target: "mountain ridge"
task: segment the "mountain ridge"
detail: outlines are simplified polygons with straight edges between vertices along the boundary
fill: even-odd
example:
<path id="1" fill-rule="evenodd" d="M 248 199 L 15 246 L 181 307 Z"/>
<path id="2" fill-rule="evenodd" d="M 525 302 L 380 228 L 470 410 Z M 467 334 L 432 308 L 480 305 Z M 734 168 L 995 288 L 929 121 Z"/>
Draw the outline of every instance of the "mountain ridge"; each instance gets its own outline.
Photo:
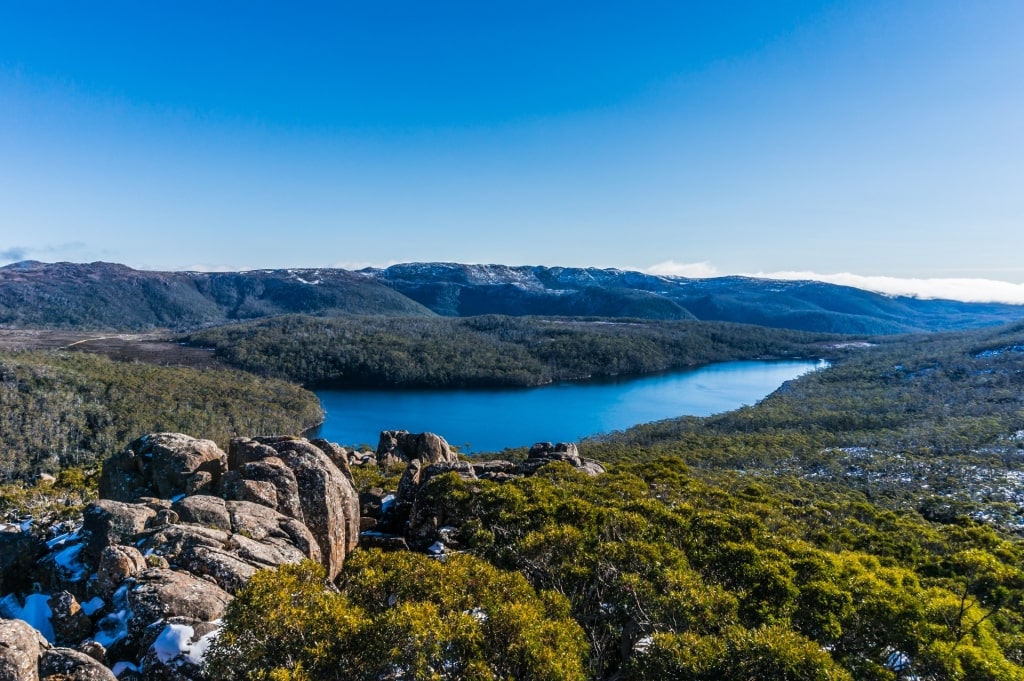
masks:
<path id="1" fill-rule="evenodd" d="M 761 279 L 739 276 L 698 279 L 607 268 L 411 263 L 352 271 L 338 268 L 291 268 L 220 272 L 137 270 L 121 264 L 23 261 L 0 267 L 0 327 L 141 330 L 158 328 L 191 329 L 293 313 L 330 317 L 354 314 L 393 316 L 475 316 L 484 314 L 619 317 L 673 320 L 727 321 L 814 332 L 888 334 L 973 328 L 1024 319 L 1024 306 L 998 303 L 974 303 L 887 295 L 823 282 Z"/>

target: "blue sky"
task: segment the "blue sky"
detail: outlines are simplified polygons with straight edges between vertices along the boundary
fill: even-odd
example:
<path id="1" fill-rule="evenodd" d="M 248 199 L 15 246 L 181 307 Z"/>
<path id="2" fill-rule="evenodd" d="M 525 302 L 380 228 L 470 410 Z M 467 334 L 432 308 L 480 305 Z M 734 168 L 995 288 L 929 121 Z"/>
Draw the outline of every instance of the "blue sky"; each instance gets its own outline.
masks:
<path id="1" fill-rule="evenodd" d="M 963 298 L 1024 299 L 1024 8 L 1020 1 L 821 2 L 393 2 L 277 3 L 8 2 L 0 4 L 0 263 L 22 259 L 121 262 L 144 269 L 203 269 L 380 265 L 411 260 L 616 267 L 695 275 L 743 273 L 818 277 L 885 290 L 886 286 Z"/>

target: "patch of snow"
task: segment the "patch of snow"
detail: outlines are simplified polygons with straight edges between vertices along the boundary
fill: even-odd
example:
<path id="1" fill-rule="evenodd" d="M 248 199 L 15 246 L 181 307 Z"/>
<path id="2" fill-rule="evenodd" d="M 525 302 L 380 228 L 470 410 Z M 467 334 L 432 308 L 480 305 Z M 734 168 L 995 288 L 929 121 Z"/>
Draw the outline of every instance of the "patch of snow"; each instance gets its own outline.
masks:
<path id="1" fill-rule="evenodd" d="M 24 621 L 34 628 L 51 643 L 55 643 L 55 636 L 51 621 L 52 612 L 48 604 L 50 595 L 41 593 L 33 593 L 26 597 L 23 605 L 15 594 L 9 594 L 0 600 L 0 614 L 9 619 L 19 619 Z"/>
<path id="2" fill-rule="evenodd" d="M 79 534 L 80 526 L 72 531 L 58 536 L 51 539 L 46 542 L 48 548 L 53 549 L 59 546 L 77 539 L 79 538 Z"/>
<path id="3" fill-rule="evenodd" d="M 1024 353 L 1024 345 L 1014 345 L 996 349 L 986 350 L 975 354 L 975 358 L 992 358 L 997 357 L 1007 352 L 1018 353 Z"/>
<path id="4" fill-rule="evenodd" d="M 54 555 L 54 561 L 64 572 L 67 579 L 71 581 L 79 581 L 85 578 L 88 574 L 88 568 L 78 560 L 84 546 L 82 542 L 65 547 Z"/>
<path id="5" fill-rule="evenodd" d="M 126 671 L 141 672 L 140 668 L 134 663 L 127 661 L 118 661 L 112 666 L 111 670 L 115 677 L 120 677 L 120 675 Z"/>
<path id="6" fill-rule="evenodd" d="M 104 617 L 97 623 L 98 631 L 94 636 L 94 640 L 109 649 L 111 645 L 127 636 L 127 622 L 133 616 L 127 601 L 128 584 L 123 584 L 115 593 L 112 600 L 114 611 Z"/>
<path id="7" fill-rule="evenodd" d="M 151 646 L 160 662 L 166 664 L 171 660 L 181 655 L 190 655 L 192 638 L 195 632 L 191 626 L 180 624 L 167 624 Z"/>
<path id="8" fill-rule="evenodd" d="M 445 553 L 446 546 L 440 541 L 436 541 L 435 543 L 430 546 L 427 550 L 428 553 L 432 555 L 441 555 Z"/>
<path id="9" fill-rule="evenodd" d="M 105 606 L 105 601 L 101 598 L 97 596 L 85 602 L 80 604 L 82 609 L 87 616 L 91 616 Z"/>
<path id="10" fill-rule="evenodd" d="M 32 517 L 28 517 L 28 518 L 21 521 L 19 527 L 21 532 L 26 532 L 30 531 L 33 524 L 34 524 L 34 520 Z"/>
<path id="11" fill-rule="evenodd" d="M 648 651 L 653 644 L 653 637 L 648 635 L 641 638 L 633 645 L 633 651 L 637 653 L 644 653 Z"/>

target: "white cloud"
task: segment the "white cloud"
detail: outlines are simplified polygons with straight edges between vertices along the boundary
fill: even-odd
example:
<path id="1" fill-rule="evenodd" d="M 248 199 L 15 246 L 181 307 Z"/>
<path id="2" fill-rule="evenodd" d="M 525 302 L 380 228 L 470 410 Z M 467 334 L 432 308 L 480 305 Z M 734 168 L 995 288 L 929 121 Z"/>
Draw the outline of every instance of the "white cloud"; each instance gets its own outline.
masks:
<path id="1" fill-rule="evenodd" d="M 823 274 L 811 271 L 777 271 L 773 272 L 743 273 L 744 276 L 768 279 L 793 280 L 811 280 L 852 287 L 888 295 L 910 296 L 925 299 L 946 299 L 966 302 L 1024 304 L 1024 284 L 980 278 L 904 278 L 888 276 L 869 276 L 847 273 Z M 641 270 L 649 274 L 701 278 L 724 276 L 711 262 L 677 263 L 671 259 Z"/>
<path id="2" fill-rule="evenodd" d="M 644 269 L 643 271 L 649 274 L 686 277 L 691 278 L 706 278 L 719 276 L 718 270 L 710 263 L 706 261 L 694 263 L 677 263 L 672 260 L 667 260 Z"/>
<path id="3" fill-rule="evenodd" d="M 885 294 L 909 296 L 925 299 L 946 299 L 967 302 L 1024 304 L 1024 285 L 988 279 L 968 278 L 903 278 L 883 276 L 867 276 L 848 273 L 822 274 L 808 271 L 784 271 L 745 275 L 761 278 L 795 280 L 812 280 L 853 287 Z"/>

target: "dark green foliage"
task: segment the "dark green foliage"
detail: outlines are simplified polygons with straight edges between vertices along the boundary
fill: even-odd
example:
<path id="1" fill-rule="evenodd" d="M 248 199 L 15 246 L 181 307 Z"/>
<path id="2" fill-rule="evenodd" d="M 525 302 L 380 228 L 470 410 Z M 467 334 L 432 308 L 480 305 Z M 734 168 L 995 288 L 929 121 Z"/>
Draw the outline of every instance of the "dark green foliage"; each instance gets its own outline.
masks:
<path id="1" fill-rule="evenodd" d="M 830 352 L 824 345 L 835 337 L 730 324 L 690 322 L 658 322 L 641 320 L 551 319 L 490 316 L 466 318 L 348 317 L 327 319 L 302 316 L 288 316 L 197 332 L 188 337 L 189 343 L 215 348 L 218 356 L 230 364 L 254 372 L 296 381 L 308 386 L 390 386 L 415 387 L 516 386 L 539 385 L 556 381 L 642 374 L 735 359 L 794 357 L 818 357 Z"/>
<path id="2" fill-rule="evenodd" d="M 316 396 L 298 387 L 276 380 L 269 380 L 233 370 L 201 370 L 115 362 L 99 356 L 65 352 L 0 354 L 0 441 L 5 445 L 0 453 L 0 479 L 23 478 L 42 472 L 55 472 L 64 466 L 94 463 L 115 452 L 143 433 L 162 431 L 182 432 L 214 440 L 224 447 L 232 436 L 301 432 L 318 424 L 323 417 Z"/>

